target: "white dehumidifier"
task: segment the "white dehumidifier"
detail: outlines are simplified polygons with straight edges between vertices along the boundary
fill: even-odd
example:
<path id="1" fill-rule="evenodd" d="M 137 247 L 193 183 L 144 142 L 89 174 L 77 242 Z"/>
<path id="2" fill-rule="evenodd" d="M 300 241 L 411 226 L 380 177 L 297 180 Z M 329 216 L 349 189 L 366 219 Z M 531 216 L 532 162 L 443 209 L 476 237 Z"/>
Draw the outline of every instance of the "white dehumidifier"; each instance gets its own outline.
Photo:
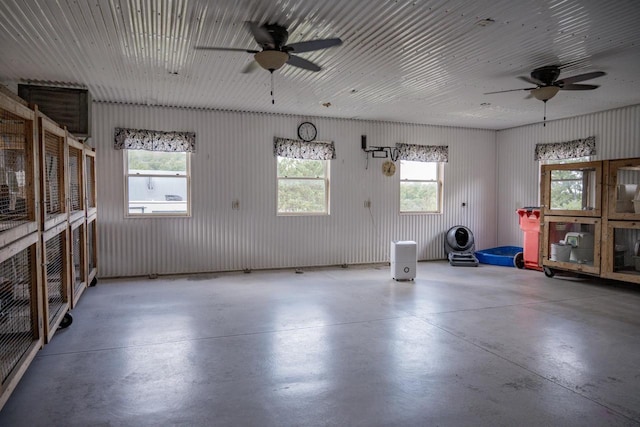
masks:
<path id="1" fill-rule="evenodd" d="M 417 260 L 416 241 L 393 241 L 391 244 L 391 275 L 393 280 L 413 280 L 416 276 Z"/>

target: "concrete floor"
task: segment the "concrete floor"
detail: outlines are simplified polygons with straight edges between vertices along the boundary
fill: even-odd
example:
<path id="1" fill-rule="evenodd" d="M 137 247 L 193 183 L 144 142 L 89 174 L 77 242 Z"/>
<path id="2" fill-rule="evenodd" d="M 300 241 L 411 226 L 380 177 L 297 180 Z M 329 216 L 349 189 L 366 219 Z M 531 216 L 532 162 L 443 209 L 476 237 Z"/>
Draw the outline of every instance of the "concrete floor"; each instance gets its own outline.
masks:
<path id="1" fill-rule="evenodd" d="M 128 280 L 101 280 L 96 288 L 88 288 L 74 312 L 74 324 L 58 334 L 38 355 L 0 414 L 0 426 L 162 426 L 169 425 L 236 426 L 351 425 L 374 426 L 459 425 L 486 426 L 579 426 L 640 425 L 640 287 L 591 279 L 547 278 L 540 272 L 497 266 L 451 267 L 444 262 L 419 263 L 416 282 L 396 282 L 390 279 L 388 266 L 313 269 L 297 275 L 291 270 Z"/>

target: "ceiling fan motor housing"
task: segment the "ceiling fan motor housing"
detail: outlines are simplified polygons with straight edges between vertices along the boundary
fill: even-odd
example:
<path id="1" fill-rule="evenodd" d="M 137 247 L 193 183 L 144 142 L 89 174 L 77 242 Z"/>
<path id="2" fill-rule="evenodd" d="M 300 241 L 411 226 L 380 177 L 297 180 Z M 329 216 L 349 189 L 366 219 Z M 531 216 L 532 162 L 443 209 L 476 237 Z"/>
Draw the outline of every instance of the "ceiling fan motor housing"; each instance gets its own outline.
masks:
<path id="1" fill-rule="evenodd" d="M 262 27 L 270 34 L 272 41 L 271 43 L 261 43 L 261 47 L 266 50 L 281 50 L 283 46 L 285 46 L 288 39 L 288 32 L 286 28 L 280 25 L 276 24 L 266 24 Z"/>
<path id="2" fill-rule="evenodd" d="M 532 78 L 541 82 L 547 86 L 552 85 L 556 81 L 560 74 L 560 68 L 556 66 L 545 66 L 536 69 L 531 72 L 531 76 Z"/>

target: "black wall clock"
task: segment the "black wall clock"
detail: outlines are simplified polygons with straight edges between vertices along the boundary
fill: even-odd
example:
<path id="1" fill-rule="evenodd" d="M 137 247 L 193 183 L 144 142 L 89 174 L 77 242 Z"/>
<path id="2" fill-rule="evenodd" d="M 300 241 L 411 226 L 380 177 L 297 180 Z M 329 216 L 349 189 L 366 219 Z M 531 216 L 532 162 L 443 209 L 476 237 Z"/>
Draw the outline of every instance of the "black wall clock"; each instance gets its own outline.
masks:
<path id="1" fill-rule="evenodd" d="M 312 141 L 316 138 L 317 134 L 317 130 L 314 124 L 310 122 L 302 122 L 298 127 L 298 137 L 302 140 L 307 142 Z"/>

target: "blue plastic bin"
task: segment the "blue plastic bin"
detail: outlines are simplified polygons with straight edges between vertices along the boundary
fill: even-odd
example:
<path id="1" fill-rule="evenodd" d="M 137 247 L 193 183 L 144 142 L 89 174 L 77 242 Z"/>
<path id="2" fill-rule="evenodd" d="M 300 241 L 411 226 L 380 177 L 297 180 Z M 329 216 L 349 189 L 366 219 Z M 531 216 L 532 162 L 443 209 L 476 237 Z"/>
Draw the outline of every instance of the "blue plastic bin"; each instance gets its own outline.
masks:
<path id="1" fill-rule="evenodd" d="M 514 246 L 500 246 L 502 247 L 490 248 L 474 252 L 476 257 L 480 263 L 503 266 L 515 267 L 514 258 L 517 254 L 523 252 L 523 248 Z"/>

